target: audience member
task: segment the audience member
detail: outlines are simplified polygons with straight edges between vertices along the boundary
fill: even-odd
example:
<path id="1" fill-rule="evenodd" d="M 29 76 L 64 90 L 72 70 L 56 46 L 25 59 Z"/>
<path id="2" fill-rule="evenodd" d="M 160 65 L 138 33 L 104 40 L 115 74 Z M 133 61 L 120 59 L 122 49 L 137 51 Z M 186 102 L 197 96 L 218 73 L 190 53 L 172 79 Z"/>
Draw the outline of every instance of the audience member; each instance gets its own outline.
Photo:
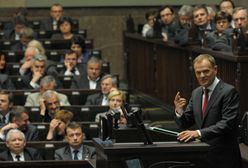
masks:
<path id="1" fill-rule="evenodd" d="M 61 19 L 59 21 L 59 27 L 60 33 L 53 34 L 51 38 L 55 40 L 71 40 L 74 35 L 72 31 L 72 29 L 73 23 L 71 18 L 69 17 L 61 17 Z"/>
<path id="2" fill-rule="evenodd" d="M 36 40 L 32 40 L 28 43 L 27 47 L 32 47 L 37 48 L 39 52 L 41 55 L 45 55 L 46 53 L 45 54 L 45 49 L 40 41 Z"/>
<path id="3" fill-rule="evenodd" d="M 90 58 L 90 54 L 89 50 L 86 49 L 85 40 L 85 39 L 81 37 L 83 36 L 78 35 L 74 35 L 71 40 L 71 50 L 75 52 L 77 54 L 78 58 L 78 63 L 87 63 Z"/>
<path id="4" fill-rule="evenodd" d="M 147 37 L 147 32 L 150 30 L 152 30 L 156 19 L 157 12 L 155 11 L 150 11 L 145 14 L 146 24 L 145 23 L 142 29 L 142 35 L 143 37 Z"/>
<path id="5" fill-rule="evenodd" d="M 35 47 L 29 47 L 25 50 L 24 54 L 24 58 L 21 60 L 20 61 L 22 65 L 21 66 L 19 70 L 20 75 L 22 75 L 22 76 L 29 72 L 30 72 L 31 66 L 32 66 L 31 62 L 33 61 L 31 61 L 34 56 L 39 55 L 40 55 L 40 54 L 39 50 Z"/>
<path id="6" fill-rule="evenodd" d="M 71 51 L 69 51 L 65 53 L 64 60 L 64 68 L 60 71 L 60 75 L 69 76 L 80 76 L 85 75 L 86 71 L 86 68 L 84 64 L 78 64 L 78 57 L 76 53 L 77 52 Z"/>
<path id="7" fill-rule="evenodd" d="M 169 40 L 170 40 L 174 39 L 175 33 L 178 28 L 179 24 L 179 23 L 176 17 L 175 12 L 173 8 L 169 6 L 164 6 L 160 8 L 159 13 L 159 19 L 157 19 L 154 25 L 153 29 L 149 30 L 147 33 L 147 37 L 162 37 L 165 42 Z"/>
<path id="8" fill-rule="evenodd" d="M 34 35 L 35 37 L 33 29 L 28 27 L 25 27 L 21 29 L 20 32 L 20 40 L 18 41 L 9 48 L 14 51 L 18 51 L 21 52 L 26 50 L 28 44 L 32 39 L 33 41 Z"/>
<path id="9" fill-rule="evenodd" d="M 55 156 L 54 154 L 55 160 L 86 160 L 91 159 L 93 158 L 95 153 L 95 149 L 92 147 L 83 144 L 85 135 L 81 126 L 81 125 L 75 122 L 70 122 L 66 127 L 65 134 L 65 138 L 68 143 L 68 145 L 64 147 L 60 148 L 55 151 Z"/>
<path id="10" fill-rule="evenodd" d="M 34 93 L 30 93 L 27 98 L 26 101 L 25 106 L 27 107 L 40 106 L 40 101 L 42 101 L 42 94 L 48 90 L 55 90 L 56 86 L 57 86 L 55 78 L 52 76 L 48 76 L 50 75 L 43 77 L 40 82 L 40 86 L 39 90 L 41 91 Z M 59 93 L 57 93 L 60 105 L 63 106 L 69 106 L 70 104 L 66 95 Z"/>
<path id="11" fill-rule="evenodd" d="M 189 29 L 191 27 L 192 21 L 192 10 L 193 10 L 192 6 L 188 5 L 184 5 L 179 9 L 178 13 L 179 23 L 181 28 L 184 28 Z"/>
<path id="12" fill-rule="evenodd" d="M 55 113 L 59 110 L 61 105 L 60 104 L 57 92 L 52 90 L 46 90 L 42 95 L 42 99 L 40 101 L 40 113 L 41 121 L 44 122 L 50 122 L 54 117 Z"/>
<path id="13" fill-rule="evenodd" d="M 108 98 L 109 111 L 107 112 L 102 113 L 98 113 L 95 118 L 95 121 L 98 122 L 100 121 L 100 117 L 108 118 L 107 117 L 107 115 L 111 115 L 115 119 L 117 119 L 117 124 L 120 125 L 125 125 L 127 124 L 127 120 L 125 115 L 123 111 L 122 112 L 121 107 L 125 102 L 125 96 L 123 92 L 119 90 L 115 89 L 114 89 L 109 93 Z M 118 116 L 113 116 L 115 115 L 117 115 Z"/>
<path id="14" fill-rule="evenodd" d="M 19 161 L 38 160 L 43 160 L 40 154 L 37 149 L 26 147 L 26 141 L 25 136 L 20 130 L 16 129 L 13 129 L 9 131 L 6 136 L 6 142 L 7 150 L 6 150 L 1 153 L 0 152 L 0 157 L 2 160 L 9 161 Z"/>
<path id="15" fill-rule="evenodd" d="M 19 15 L 14 17 L 14 26 L 7 26 L 8 28 L 5 27 L 4 36 L 5 39 L 12 40 L 20 40 L 21 38 L 20 39 L 20 34 L 22 29 L 27 26 L 27 24 L 25 16 L 21 15 Z"/>
<path id="16" fill-rule="evenodd" d="M 30 123 L 29 118 L 28 110 L 21 106 L 15 106 L 12 111 L 11 114 L 11 121 L 0 129 L 0 138 L 1 140 L 5 140 L 5 136 L 9 130 L 14 129 L 18 129 L 23 132 L 27 141 L 35 141 L 39 140 L 37 128 Z"/>
<path id="17" fill-rule="evenodd" d="M 0 117 L 1 125 L 3 125 L 9 123 L 11 120 L 11 112 L 13 105 L 13 94 L 11 92 L 3 90 L 1 90 L 0 93 Z"/>
<path id="18" fill-rule="evenodd" d="M 206 7 L 208 11 L 208 18 L 210 22 L 214 22 L 215 20 L 214 21 L 216 13 L 216 8 L 213 6 L 206 6 Z"/>
<path id="19" fill-rule="evenodd" d="M 57 140 L 55 141 L 64 140 L 65 138 L 65 129 L 66 127 L 72 119 L 73 117 L 73 113 L 69 111 L 65 110 L 58 110 L 54 115 L 54 117 L 51 121 L 49 127 L 49 129 L 46 140 Z"/>
<path id="20" fill-rule="evenodd" d="M 180 92 L 177 93 L 174 100 L 176 115 L 176 121 L 179 126 L 184 129 L 192 128 L 191 126 L 195 125 L 196 130 L 186 130 L 179 133 L 177 138 L 179 141 L 186 142 L 193 140 L 197 138 L 210 145 L 209 151 L 207 155 L 208 167 L 215 168 L 225 167 L 226 168 L 241 168 L 241 160 L 237 136 L 238 132 L 239 98 L 239 94 L 233 86 L 225 83 L 216 77 L 217 73 L 217 66 L 213 57 L 207 54 L 202 54 L 194 59 L 193 64 L 195 74 L 200 86 L 193 91 L 189 102 L 185 110 L 183 109 L 186 105 L 186 99 L 181 96 Z"/>
<path id="21" fill-rule="evenodd" d="M 41 79 L 41 78 L 47 75 L 51 75 L 55 77 L 55 79 L 58 75 L 55 65 L 49 63 L 45 57 L 41 55 L 36 55 L 32 58 L 31 63 L 31 72 L 26 73 L 25 75 L 21 76 L 20 85 L 19 87 L 25 89 L 37 89 L 41 86 L 39 84 Z M 46 64 L 50 64 L 51 65 L 46 65 Z M 47 67 L 47 69 L 44 68 Z"/>
<path id="22" fill-rule="evenodd" d="M 215 50 L 231 51 L 231 41 L 233 33 L 233 29 L 232 29 L 230 24 L 232 19 L 232 15 L 231 17 L 229 14 L 222 11 L 220 11 L 216 14 L 215 18 L 216 30 L 212 32 L 206 34 L 205 42 L 207 47 L 209 47 Z"/>
<path id="23" fill-rule="evenodd" d="M 179 38 L 175 40 L 180 44 L 182 45 L 189 44 L 195 44 L 202 45 L 204 44 L 205 36 L 208 33 L 214 30 L 215 29 L 215 25 L 211 22 L 209 20 L 208 10 L 207 10 L 206 6 L 202 5 L 198 5 L 193 8 L 193 25 L 192 25 L 190 30 L 189 31 L 187 30 L 181 34 L 183 36 L 178 36 Z"/>
<path id="24" fill-rule="evenodd" d="M 59 29 L 58 23 L 61 18 L 63 15 L 63 8 L 61 4 L 55 3 L 57 4 L 53 4 L 50 9 L 50 17 L 48 19 L 44 20 L 42 26 L 41 24 L 41 29 L 45 30 L 46 31 L 58 31 Z"/>
<path id="25" fill-rule="evenodd" d="M 113 88 L 117 88 L 117 82 L 116 78 L 115 78 L 111 75 L 106 75 L 102 77 L 101 82 L 101 91 L 102 92 L 91 95 L 88 96 L 86 101 L 85 105 L 108 105 L 108 100 L 107 98 L 109 93 Z"/>
<path id="26" fill-rule="evenodd" d="M 233 19 L 235 26 L 235 28 L 242 28 L 246 30 L 247 30 L 248 26 L 248 18 L 247 9 L 243 7 L 238 7 L 234 9 L 233 13 L 232 17 L 233 15 Z"/>
<path id="27" fill-rule="evenodd" d="M 0 51 L 0 89 L 15 89 L 15 87 L 8 75 L 9 73 L 9 71 L 7 67 L 6 60 L 6 55 Z"/>
<path id="28" fill-rule="evenodd" d="M 234 8 L 235 8 L 234 2 L 231 0 L 221 0 L 219 4 L 219 10 L 227 13 L 231 15 L 232 16 Z"/>
<path id="29" fill-rule="evenodd" d="M 102 60 L 98 58 L 94 57 L 91 57 L 87 63 L 87 68 L 86 73 L 87 73 L 86 75 L 74 76 L 72 83 L 71 89 L 96 89 L 100 88 L 100 82 L 102 74 L 101 69 L 102 71 Z"/>

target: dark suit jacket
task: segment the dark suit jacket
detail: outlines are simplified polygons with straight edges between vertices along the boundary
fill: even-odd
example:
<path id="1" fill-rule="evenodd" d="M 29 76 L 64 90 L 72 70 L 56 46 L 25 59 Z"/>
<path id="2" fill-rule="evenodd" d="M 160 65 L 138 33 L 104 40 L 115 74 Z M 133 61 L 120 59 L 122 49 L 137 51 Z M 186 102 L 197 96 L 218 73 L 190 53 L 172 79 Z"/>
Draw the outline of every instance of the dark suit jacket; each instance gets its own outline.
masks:
<path id="1" fill-rule="evenodd" d="M 74 76 L 72 82 L 71 88 L 74 89 L 90 89 L 89 85 L 89 81 L 87 76 L 88 75 L 84 74 L 79 76 Z M 100 78 L 97 82 L 97 84 L 96 89 L 100 89 Z"/>
<path id="2" fill-rule="evenodd" d="M 97 93 L 95 94 L 89 95 L 87 98 L 85 105 L 101 105 L 103 98 L 103 94 L 101 93 Z"/>
<path id="3" fill-rule="evenodd" d="M 39 152 L 37 152 L 39 151 L 33 148 L 25 148 L 24 151 L 24 156 L 25 160 L 43 160 Z M 9 150 L 5 150 L 4 152 L 0 153 L 0 158 L 5 161 L 13 161 L 13 159 Z"/>
<path id="4" fill-rule="evenodd" d="M 55 156 L 55 160 L 73 160 L 72 158 L 71 151 L 69 145 L 66 146 L 56 150 L 55 153 L 54 158 Z M 95 154 L 95 149 L 94 147 L 86 146 L 88 145 L 83 145 L 83 160 L 93 158 Z"/>
<path id="5" fill-rule="evenodd" d="M 202 87 L 196 88 L 192 93 L 192 95 L 188 105 L 182 116 L 179 118 L 176 117 L 176 122 L 183 128 L 188 128 L 195 124 L 197 128 L 201 133 L 201 140 L 209 144 L 210 144 L 210 151 L 208 155 L 208 161 L 210 162 L 211 168 L 215 167 L 222 168 L 239 168 L 240 164 L 240 155 L 238 143 L 237 138 L 239 107 L 239 95 L 233 86 L 220 81 L 215 88 L 211 96 L 203 118 L 203 120 L 201 116 L 202 102 L 202 97 L 203 91 Z"/>
<path id="6" fill-rule="evenodd" d="M 25 46 L 19 41 L 16 42 L 16 43 L 11 46 L 10 45 L 10 50 L 15 51 L 24 52 L 26 48 L 26 46 Z"/>
<path id="7" fill-rule="evenodd" d="M 53 20 L 50 16 L 49 18 L 42 21 L 41 28 L 39 29 L 43 30 L 48 31 L 53 31 Z M 59 29 L 59 26 L 56 27 Z"/>
<path id="8" fill-rule="evenodd" d="M 15 89 L 15 87 L 12 81 L 9 79 L 7 74 L 0 74 L 0 89 Z"/>
<path id="9" fill-rule="evenodd" d="M 25 134 L 26 140 L 27 141 L 38 141 L 39 139 L 39 133 L 37 129 L 34 125 L 30 124 L 28 124 L 27 129 L 27 130 L 22 132 Z"/>

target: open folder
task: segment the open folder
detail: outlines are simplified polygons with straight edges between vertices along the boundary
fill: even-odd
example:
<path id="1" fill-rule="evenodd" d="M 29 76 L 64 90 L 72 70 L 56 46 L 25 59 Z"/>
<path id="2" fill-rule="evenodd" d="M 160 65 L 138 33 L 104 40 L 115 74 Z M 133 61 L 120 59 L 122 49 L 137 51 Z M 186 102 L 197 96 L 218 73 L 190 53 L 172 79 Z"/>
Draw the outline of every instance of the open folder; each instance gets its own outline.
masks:
<path id="1" fill-rule="evenodd" d="M 177 137 L 179 133 L 179 132 L 169 130 L 161 128 L 155 127 L 149 127 L 150 130 L 154 131 L 168 135 Z"/>

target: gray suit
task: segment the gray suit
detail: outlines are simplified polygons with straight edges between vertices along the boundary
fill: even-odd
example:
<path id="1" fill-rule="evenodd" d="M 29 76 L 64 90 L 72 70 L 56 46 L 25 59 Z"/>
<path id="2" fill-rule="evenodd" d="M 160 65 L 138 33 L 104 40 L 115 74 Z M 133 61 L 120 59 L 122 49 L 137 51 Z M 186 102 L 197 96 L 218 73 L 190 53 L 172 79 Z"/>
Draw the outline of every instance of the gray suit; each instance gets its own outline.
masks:
<path id="1" fill-rule="evenodd" d="M 54 158 L 55 156 L 55 160 L 73 160 L 72 158 L 71 149 L 70 151 L 70 146 L 68 145 L 66 146 L 56 150 L 55 153 Z M 82 158 L 83 160 L 93 158 L 95 154 L 95 149 L 96 148 L 85 145 L 83 145 L 83 154 Z"/>
<path id="2" fill-rule="evenodd" d="M 103 94 L 101 93 L 97 93 L 95 94 L 89 95 L 87 98 L 85 105 L 101 105 L 102 103 L 103 98 Z"/>
<path id="3" fill-rule="evenodd" d="M 195 124 L 197 128 L 201 133 L 201 140 L 206 143 L 210 144 L 210 149 L 207 160 L 209 161 L 209 167 L 214 168 L 240 168 L 240 153 L 237 139 L 239 107 L 239 95 L 233 86 L 225 83 L 223 81 L 219 81 L 219 82 L 213 91 L 207 106 L 203 119 L 202 119 L 201 115 L 202 103 L 202 97 L 203 91 L 202 87 L 196 88 L 192 93 L 192 95 L 188 105 L 182 116 L 179 118 L 176 117 L 176 121 L 180 127 L 187 129 Z"/>
<path id="4" fill-rule="evenodd" d="M 29 94 L 26 100 L 25 106 L 29 107 L 32 106 L 38 106 L 36 107 L 40 106 L 39 101 L 41 97 L 41 96 L 40 92 L 36 92 L 38 93 L 33 93 Z M 61 106 L 69 106 L 70 104 L 66 95 L 59 93 L 58 94 L 59 101 Z"/>

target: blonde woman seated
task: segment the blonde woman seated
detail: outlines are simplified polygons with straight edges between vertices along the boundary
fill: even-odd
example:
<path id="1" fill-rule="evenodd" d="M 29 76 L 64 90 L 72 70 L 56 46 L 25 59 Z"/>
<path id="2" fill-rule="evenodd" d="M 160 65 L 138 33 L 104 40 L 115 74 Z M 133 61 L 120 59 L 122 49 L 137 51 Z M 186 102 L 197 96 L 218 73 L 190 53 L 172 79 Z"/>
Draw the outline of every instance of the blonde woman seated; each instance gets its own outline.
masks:
<path id="1" fill-rule="evenodd" d="M 127 124 L 126 113 L 125 115 L 121 109 L 121 107 L 125 101 L 125 96 L 123 92 L 119 90 L 115 89 L 111 89 L 113 90 L 109 93 L 108 97 L 109 111 L 102 113 L 97 114 L 95 118 L 95 121 L 98 122 L 100 121 L 100 117 L 108 118 L 107 117 L 107 115 L 112 115 L 118 114 L 118 122 L 117 120 L 118 125 L 125 125 Z"/>

